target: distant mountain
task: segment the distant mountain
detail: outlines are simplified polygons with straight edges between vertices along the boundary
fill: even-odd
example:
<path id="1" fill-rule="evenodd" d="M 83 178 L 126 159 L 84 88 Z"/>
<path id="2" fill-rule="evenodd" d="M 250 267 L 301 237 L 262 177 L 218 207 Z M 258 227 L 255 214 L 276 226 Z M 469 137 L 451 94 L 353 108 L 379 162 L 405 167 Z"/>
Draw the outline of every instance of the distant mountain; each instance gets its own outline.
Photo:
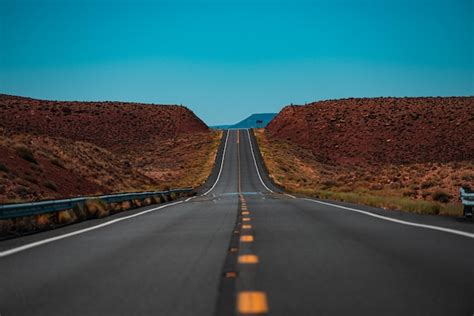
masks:
<path id="1" fill-rule="evenodd" d="M 233 129 L 256 128 L 262 128 L 266 127 L 271 120 L 276 116 L 276 113 L 256 113 L 258 114 L 253 114 L 241 121 L 235 124 L 231 125 L 223 125 L 213 126 L 210 128 L 219 129 Z"/>

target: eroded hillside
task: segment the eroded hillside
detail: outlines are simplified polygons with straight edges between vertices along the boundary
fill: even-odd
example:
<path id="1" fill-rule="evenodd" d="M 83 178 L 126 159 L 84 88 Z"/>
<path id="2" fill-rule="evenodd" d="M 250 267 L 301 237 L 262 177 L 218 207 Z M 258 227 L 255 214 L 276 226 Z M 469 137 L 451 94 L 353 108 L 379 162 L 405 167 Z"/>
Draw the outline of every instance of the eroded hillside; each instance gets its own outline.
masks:
<path id="1" fill-rule="evenodd" d="M 459 213 L 458 190 L 461 185 L 474 187 L 474 139 L 472 135 L 474 128 L 474 97 L 450 97 L 446 98 L 384 98 L 332 100 L 312 103 L 306 106 L 286 106 L 263 132 L 256 133 L 268 166 L 276 182 L 292 191 L 386 207 L 433 213 Z"/>
<path id="2" fill-rule="evenodd" d="M 170 187 L 197 186 L 204 182 L 212 167 L 220 138 L 220 133 L 210 131 L 206 125 L 189 110 L 183 106 L 142 104 L 113 102 L 65 102 L 47 101 L 4 95 L 0 96 L 0 202 L 8 202 L 116 192 L 163 189 Z"/>

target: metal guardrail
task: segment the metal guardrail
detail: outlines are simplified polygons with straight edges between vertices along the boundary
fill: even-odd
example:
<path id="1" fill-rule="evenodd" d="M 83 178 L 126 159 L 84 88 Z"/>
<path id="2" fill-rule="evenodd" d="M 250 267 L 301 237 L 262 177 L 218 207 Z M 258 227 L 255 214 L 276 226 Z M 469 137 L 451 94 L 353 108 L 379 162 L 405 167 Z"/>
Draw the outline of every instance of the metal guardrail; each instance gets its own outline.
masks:
<path id="1" fill-rule="evenodd" d="M 463 188 L 460 188 L 460 198 L 462 202 L 462 204 L 469 206 L 474 206 L 474 192 L 465 192 L 467 191 Z"/>
<path id="2" fill-rule="evenodd" d="M 166 191 L 155 191 L 132 193 L 125 193 L 97 196 L 93 196 L 56 200 L 25 203 L 11 204 L 6 204 L 0 205 L 0 219 L 5 219 L 28 216 L 61 211 L 83 205 L 88 201 L 99 199 L 107 203 L 114 203 L 135 200 L 143 200 L 150 197 L 162 195 L 168 196 L 174 193 L 190 193 L 194 190 L 191 188 L 185 188 L 183 189 L 177 189 Z"/>

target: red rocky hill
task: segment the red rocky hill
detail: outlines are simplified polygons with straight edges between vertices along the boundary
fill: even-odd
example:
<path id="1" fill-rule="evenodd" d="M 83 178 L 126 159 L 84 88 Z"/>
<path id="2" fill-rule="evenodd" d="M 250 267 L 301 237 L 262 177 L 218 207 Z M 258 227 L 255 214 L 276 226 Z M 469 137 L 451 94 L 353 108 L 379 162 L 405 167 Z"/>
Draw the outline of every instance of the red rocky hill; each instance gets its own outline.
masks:
<path id="1" fill-rule="evenodd" d="M 192 111 L 182 106 L 111 102 L 73 102 L 47 101 L 0 94 L 0 203 L 62 197 L 141 190 L 158 190 L 168 187 L 195 187 L 205 180 L 212 167 L 219 140 L 219 134 L 211 131 Z"/>
<path id="2" fill-rule="evenodd" d="M 394 164 L 459 161 L 474 160 L 474 97 L 430 97 L 428 98 L 356 98 L 315 102 L 305 106 L 286 106 L 270 123 L 266 129 L 266 134 L 269 139 L 289 141 L 311 151 L 318 161 L 325 163 L 350 165 L 355 164 Z"/>
<path id="3" fill-rule="evenodd" d="M 52 137 L 61 137 L 76 141 L 86 141 L 102 147 L 111 148 L 128 146 L 143 143 L 157 137 L 164 139 L 176 137 L 183 134 L 190 133 L 208 132 L 208 127 L 191 111 L 185 107 L 173 105 L 162 105 L 114 102 L 69 102 L 47 101 L 0 94 L 0 124 L 7 132 L 18 133 L 26 133 L 36 135 L 46 135 Z"/>

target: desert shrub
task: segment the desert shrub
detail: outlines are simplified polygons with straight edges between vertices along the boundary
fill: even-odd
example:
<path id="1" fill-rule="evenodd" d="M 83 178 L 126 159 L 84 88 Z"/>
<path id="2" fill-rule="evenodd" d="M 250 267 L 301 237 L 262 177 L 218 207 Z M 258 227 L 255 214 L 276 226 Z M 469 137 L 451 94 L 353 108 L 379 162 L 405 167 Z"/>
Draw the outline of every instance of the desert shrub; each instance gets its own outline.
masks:
<path id="1" fill-rule="evenodd" d="M 85 209 L 88 215 L 92 217 L 100 218 L 109 215 L 109 213 L 107 205 L 103 200 L 97 199 L 87 200 L 84 206 Z"/>
<path id="2" fill-rule="evenodd" d="M 420 187 L 422 188 L 420 189 L 427 189 L 433 187 L 435 184 L 431 181 L 425 181 L 427 182 L 423 182 Z"/>
<path id="3" fill-rule="evenodd" d="M 6 166 L 2 163 L 0 163 L 0 171 L 7 173 L 9 172 L 9 170 L 7 166 Z"/>
<path id="4" fill-rule="evenodd" d="M 15 187 L 14 192 L 18 195 L 22 197 L 26 197 L 29 193 L 29 192 L 28 188 L 22 185 L 19 185 Z"/>
<path id="5" fill-rule="evenodd" d="M 435 191 L 437 192 L 433 192 L 432 197 L 433 200 L 436 201 L 444 203 L 448 203 L 450 200 L 452 196 L 449 194 L 443 191 Z"/>
<path id="6" fill-rule="evenodd" d="M 139 199 L 136 199 L 131 201 L 134 208 L 141 207 L 143 205 L 143 201 Z"/>
<path id="7" fill-rule="evenodd" d="M 27 161 L 37 164 L 37 162 L 34 156 L 32 151 L 28 148 L 25 146 L 22 145 L 15 147 L 16 153 L 17 151 L 18 156 Z"/>
<path id="8" fill-rule="evenodd" d="M 467 173 L 463 173 L 461 177 L 462 180 L 467 181 L 474 181 L 474 174 L 472 174 L 465 172 Z"/>
<path id="9" fill-rule="evenodd" d="M 76 221 L 77 219 L 76 214 L 71 210 L 63 210 L 65 211 L 60 211 L 58 214 L 58 223 L 61 224 L 68 224 Z"/>
<path id="10" fill-rule="evenodd" d="M 72 111 L 71 110 L 69 107 L 63 107 L 62 110 L 64 115 L 70 115 Z"/>
<path id="11" fill-rule="evenodd" d="M 422 191 L 421 194 L 422 198 L 425 199 L 432 194 L 428 191 Z"/>
<path id="12" fill-rule="evenodd" d="M 369 187 L 370 190 L 373 190 L 378 191 L 383 189 L 384 187 L 384 185 L 380 183 L 374 183 L 376 184 L 371 184 Z"/>
<path id="13" fill-rule="evenodd" d="M 53 158 L 49 161 L 54 165 L 64 169 L 65 168 L 63 164 L 60 160 L 56 158 Z"/>
<path id="14" fill-rule="evenodd" d="M 38 180 L 34 177 L 30 175 L 27 175 L 23 178 L 29 182 L 33 183 L 34 184 L 38 184 Z"/>
<path id="15" fill-rule="evenodd" d="M 324 189 L 330 188 L 333 187 L 338 186 L 338 183 L 335 181 L 331 180 L 327 180 L 322 182 L 323 188 Z"/>
<path id="16" fill-rule="evenodd" d="M 88 216 L 87 211 L 84 205 L 82 204 L 76 204 L 74 208 L 73 207 L 73 211 L 77 219 L 78 218 L 79 220 L 83 220 L 87 218 Z"/>
<path id="17" fill-rule="evenodd" d="M 31 166 L 31 170 L 32 170 L 39 173 L 43 171 L 39 165 L 33 164 Z"/>
<path id="18" fill-rule="evenodd" d="M 44 228 L 50 226 L 52 222 L 51 219 L 51 215 L 47 213 L 45 214 L 40 214 L 36 216 L 36 225 L 40 228 Z"/>
<path id="19" fill-rule="evenodd" d="M 397 182 L 393 182 L 389 184 L 389 188 L 392 189 L 399 189 L 403 186 L 399 183 Z"/>
<path id="20" fill-rule="evenodd" d="M 47 180 L 44 184 L 45 187 L 56 192 L 58 191 L 57 185 L 52 181 L 51 180 Z"/>
<path id="21" fill-rule="evenodd" d="M 132 203 L 129 201 L 123 201 L 125 202 L 121 202 L 121 209 L 123 210 L 127 210 L 132 208 Z"/>
<path id="22" fill-rule="evenodd" d="M 411 190 L 403 192 L 403 196 L 408 197 L 415 197 L 417 194 L 417 192 L 413 190 Z"/>

